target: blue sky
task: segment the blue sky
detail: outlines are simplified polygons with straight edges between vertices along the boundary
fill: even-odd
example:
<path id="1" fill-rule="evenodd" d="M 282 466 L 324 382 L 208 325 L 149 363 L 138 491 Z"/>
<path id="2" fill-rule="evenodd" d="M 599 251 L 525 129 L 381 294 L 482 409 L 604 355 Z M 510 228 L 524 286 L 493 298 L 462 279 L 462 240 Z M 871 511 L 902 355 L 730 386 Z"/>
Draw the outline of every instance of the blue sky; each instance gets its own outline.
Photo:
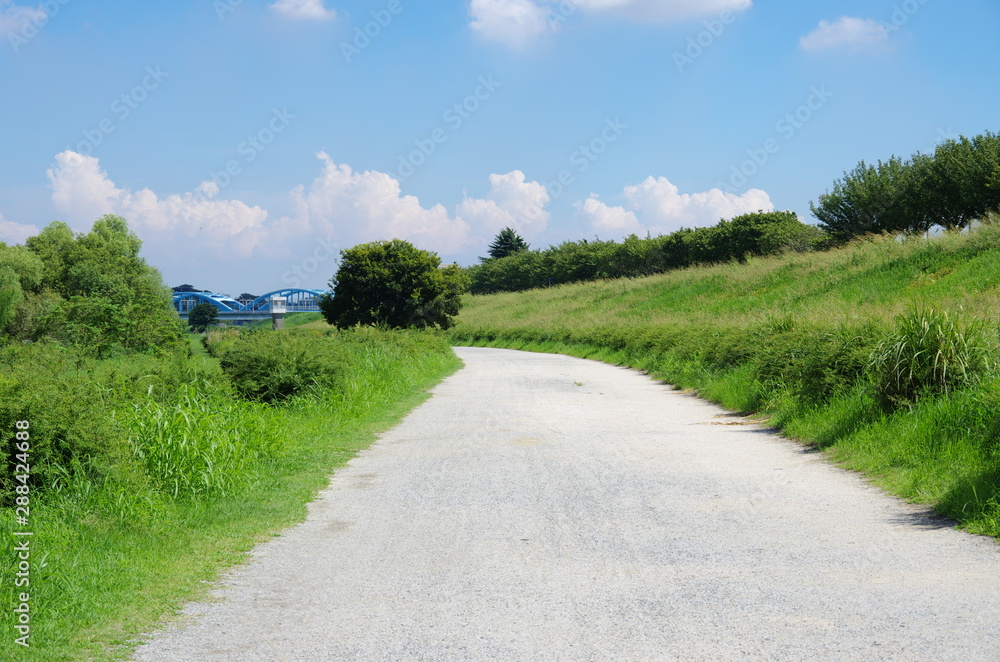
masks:
<path id="1" fill-rule="evenodd" d="M 945 138 L 1000 130 L 1000 4 L 993 0 L 826 1 L 656 0 L 206 0 L 153 3 L 70 0 L 0 1 L 0 116 L 6 129 L 0 160 L 0 240 L 16 244 L 57 218 L 84 232 L 102 213 L 122 214 L 144 242 L 144 255 L 173 286 L 182 283 L 233 294 L 297 286 L 323 288 L 335 269 L 338 250 L 363 242 L 400 236 L 459 264 L 473 264 L 499 228 L 514 226 L 536 247 L 588 237 L 618 239 L 632 232 L 655 235 L 761 209 L 790 209 L 812 223 L 808 205 L 858 162 L 928 151 Z"/>

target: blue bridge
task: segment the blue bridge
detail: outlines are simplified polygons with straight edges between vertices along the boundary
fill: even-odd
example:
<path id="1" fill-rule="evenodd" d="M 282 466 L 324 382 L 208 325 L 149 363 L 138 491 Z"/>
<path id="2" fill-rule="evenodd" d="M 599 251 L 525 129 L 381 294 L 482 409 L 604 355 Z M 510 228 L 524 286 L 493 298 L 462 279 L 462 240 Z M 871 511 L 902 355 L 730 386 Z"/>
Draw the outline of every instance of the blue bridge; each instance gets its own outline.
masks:
<path id="1" fill-rule="evenodd" d="M 246 323 L 271 317 L 271 297 L 282 297 L 286 299 L 286 309 L 287 313 L 300 312 L 316 312 L 320 310 L 318 305 L 320 297 L 328 293 L 324 291 L 292 288 L 269 292 L 254 299 L 236 300 L 227 295 L 208 292 L 175 292 L 173 298 L 174 306 L 182 318 L 186 319 L 191 309 L 202 303 L 208 303 L 219 309 L 219 321 L 236 324 Z"/>

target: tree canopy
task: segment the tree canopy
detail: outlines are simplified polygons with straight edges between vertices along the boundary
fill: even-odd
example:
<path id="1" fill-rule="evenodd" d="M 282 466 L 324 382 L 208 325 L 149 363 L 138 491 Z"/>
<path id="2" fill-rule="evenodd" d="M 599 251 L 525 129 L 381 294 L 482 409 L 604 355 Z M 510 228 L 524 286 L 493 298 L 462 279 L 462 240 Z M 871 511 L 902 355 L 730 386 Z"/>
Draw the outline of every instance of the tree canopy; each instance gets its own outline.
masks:
<path id="1" fill-rule="evenodd" d="M 172 306 L 171 292 L 163 283 L 160 274 L 139 256 L 141 242 L 121 217 L 107 215 L 95 222 L 90 232 L 75 234 L 64 222 L 52 222 L 37 235 L 27 239 L 24 246 L 0 246 L 0 336 L 21 340 L 49 339 L 80 346 L 83 352 L 99 355 L 115 350 L 152 350 L 179 339 L 182 326 Z"/>
<path id="2" fill-rule="evenodd" d="M 197 332 L 204 332 L 208 326 L 216 322 L 219 316 L 219 309 L 210 303 L 205 302 L 195 305 L 189 312 L 188 317 L 188 323 L 191 329 Z"/>
<path id="3" fill-rule="evenodd" d="M 509 227 L 506 227 L 498 233 L 489 247 L 488 253 L 490 258 L 495 259 L 500 259 L 511 255 L 522 250 L 526 250 L 530 247 L 526 242 L 516 231 Z"/>
<path id="4" fill-rule="evenodd" d="M 459 311 L 461 294 L 467 289 L 468 281 L 461 269 L 455 265 L 440 267 L 440 259 L 435 253 L 422 250 L 403 240 L 393 240 L 363 244 L 342 251 L 339 269 L 329 284 L 333 295 L 324 295 L 318 303 L 326 321 L 341 328 L 359 325 L 384 325 L 394 328 L 415 327 L 419 328 L 432 327 L 449 328 L 453 323 L 452 319 Z"/>
<path id="5" fill-rule="evenodd" d="M 922 233 L 935 226 L 959 230 L 989 212 L 1000 209 L 1000 135 L 988 133 L 979 136 L 945 141 L 931 154 L 916 153 L 906 161 L 894 156 L 887 161 L 873 165 L 862 162 L 834 183 L 833 189 L 820 197 L 819 204 L 811 203 L 812 214 L 820 221 L 820 227 L 835 240 L 841 242 L 866 233 Z"/>

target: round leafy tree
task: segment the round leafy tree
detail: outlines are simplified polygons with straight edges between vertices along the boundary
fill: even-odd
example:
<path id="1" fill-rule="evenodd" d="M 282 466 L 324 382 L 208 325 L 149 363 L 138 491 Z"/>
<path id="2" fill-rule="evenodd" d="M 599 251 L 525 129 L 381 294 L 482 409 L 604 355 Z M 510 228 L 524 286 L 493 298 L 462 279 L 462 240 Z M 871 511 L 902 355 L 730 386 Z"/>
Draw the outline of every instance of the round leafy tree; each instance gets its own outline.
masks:
<path id="1" fill-rule="evenodd" d="M 215 306 L 206 302 L 198 304 L 191 309 L 189 313 L 188 320 L 189 325 L 195 332 L 204 332 L 208 326 L 214 323 L 218 320 L 218 315 L 219 309 Z"/>
<path id="2" fill-rule="evenodd" d="M 422 250 L 403 240 L 396 239 L 363 244 L 342 251 L 339 269 L 330 283 L 332 294 L 323 296 L 318 304 L 327 322 L 343 329 L 356 325 L 383 325 L 394 328 L 415 327 L 419 328 L 432 327 L 449 328 L 460 307 L 460 296 L 468 288 L 468 279 L 457 265 L 440 268 L 440 259 L 435 253 Z"/>

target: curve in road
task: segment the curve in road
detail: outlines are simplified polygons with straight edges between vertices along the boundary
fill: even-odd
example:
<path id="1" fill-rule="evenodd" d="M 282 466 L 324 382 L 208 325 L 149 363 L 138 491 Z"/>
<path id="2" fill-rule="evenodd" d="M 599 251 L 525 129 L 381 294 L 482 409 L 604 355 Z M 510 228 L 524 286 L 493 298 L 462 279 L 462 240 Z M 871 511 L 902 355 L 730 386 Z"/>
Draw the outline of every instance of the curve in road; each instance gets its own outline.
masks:
<path id="1" fill-rule="evenodd" d="M 804 448 L 750 422 L 633 371 L 569 357 L 480 348 L 457 348 L 466 366 L 435 388 L 433 397 L 338 472 L 311 507 L 306 521 L 254 550 L 250 563 L 229 573 L 211 600 L 187 606 L 186 616 L 137 649 L 137 660 L 531 660 L 997 660 L 1000 631 L 1000 555 L 995 541 L 962 533 L 924 510 L 898 501 Z"/>

